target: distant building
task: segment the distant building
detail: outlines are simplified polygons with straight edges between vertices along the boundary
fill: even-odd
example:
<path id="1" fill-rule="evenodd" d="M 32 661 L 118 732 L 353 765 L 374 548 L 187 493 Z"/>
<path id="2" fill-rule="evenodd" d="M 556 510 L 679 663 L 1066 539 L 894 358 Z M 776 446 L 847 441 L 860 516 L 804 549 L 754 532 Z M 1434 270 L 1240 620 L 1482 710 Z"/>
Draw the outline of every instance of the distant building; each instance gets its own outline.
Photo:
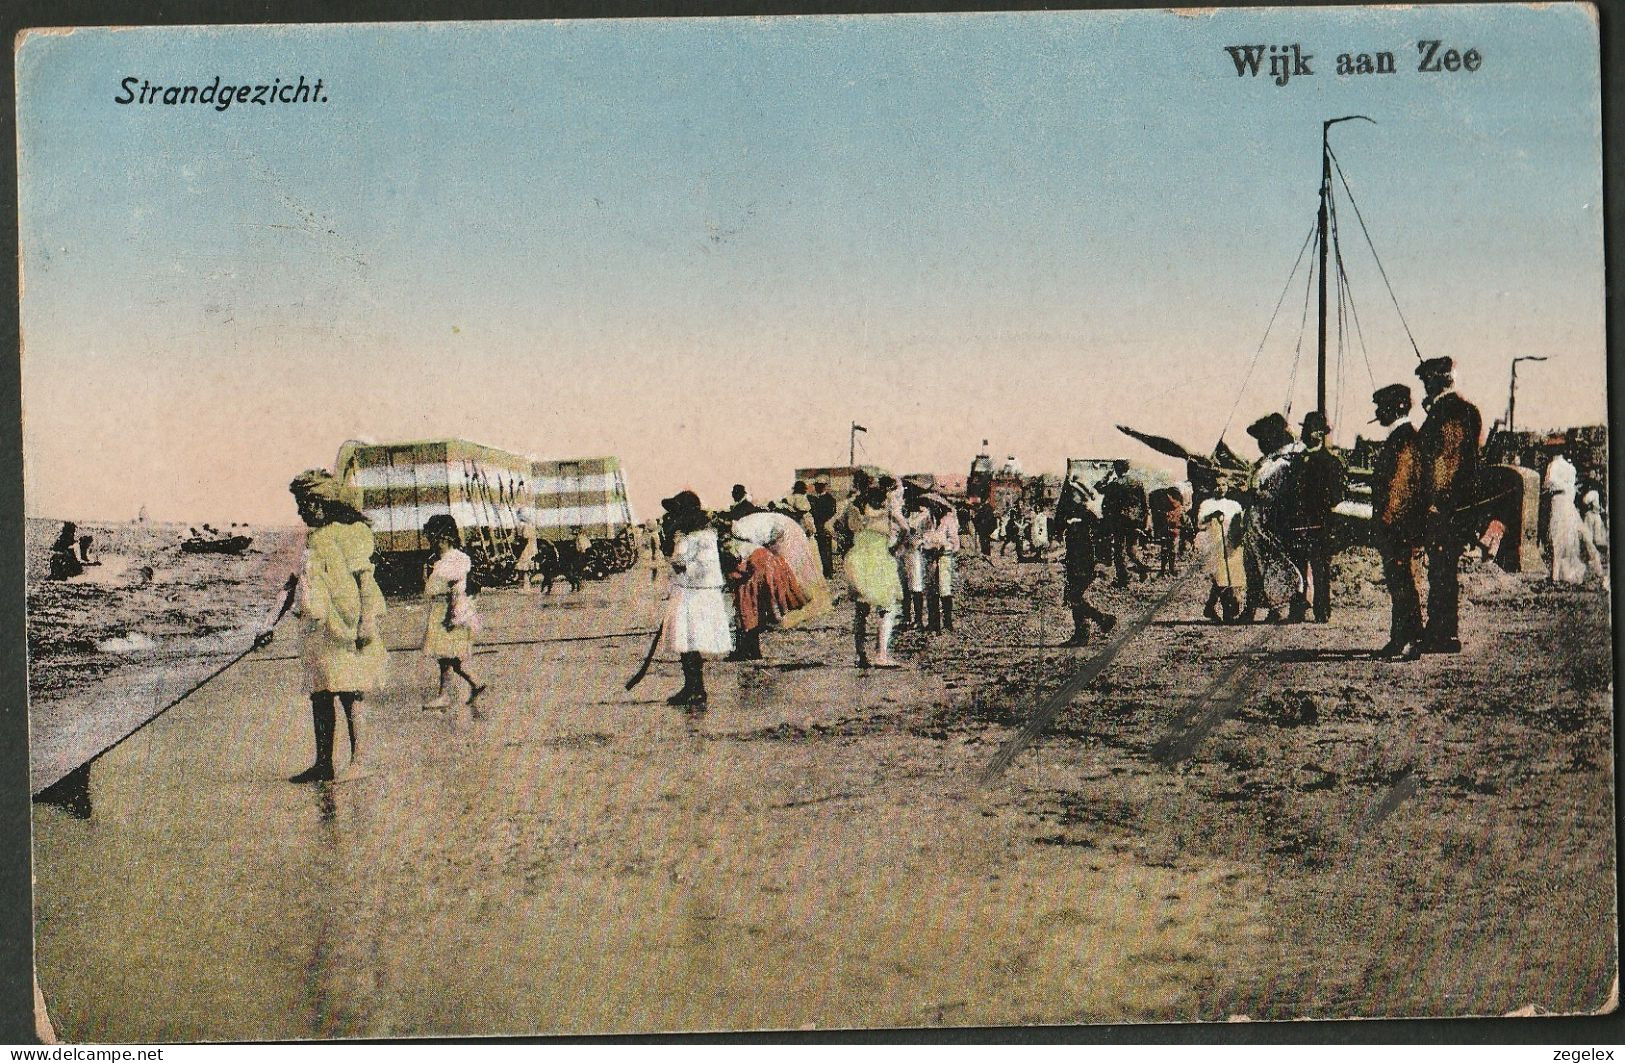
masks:
<path id="1" fill-rule="evenodd" d="M 883 469 L 873 465 L 859 465 L 857 466 L 841 466 L 797 468 L 794 472 L 794 479 L 804 481 L 810 490 L 817 479 L 824 478 L 828 480 L 830 494 L 839 499 L 847 497 L 851 493 L 855 472 L 860 469 L 872 478 L 877 478 L 885 473 Z"/>

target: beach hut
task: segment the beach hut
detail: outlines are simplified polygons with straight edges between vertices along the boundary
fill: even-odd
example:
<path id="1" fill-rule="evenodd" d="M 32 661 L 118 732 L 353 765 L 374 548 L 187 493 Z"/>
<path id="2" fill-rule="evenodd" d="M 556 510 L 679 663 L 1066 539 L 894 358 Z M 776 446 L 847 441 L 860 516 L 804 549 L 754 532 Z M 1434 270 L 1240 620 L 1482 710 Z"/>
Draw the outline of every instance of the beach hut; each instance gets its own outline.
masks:
<path id="1" fill-rule="evenodd" d="M 419 583 L 431 547 L 421 531 L 429 518 L 440 513 L 452 516 L 462 531 L 465 545 L 482 577 L 498 583 L 517 555 L 520 514 L 532 499 L 530 458 L 456 438 L 379 444 L 348 442 L 341 448 L 335 464 L 339 478 L 360 489 L 362 511 L 372 524 L 379 556 L 379 579 L 386 587 L 409 588 Z"/>

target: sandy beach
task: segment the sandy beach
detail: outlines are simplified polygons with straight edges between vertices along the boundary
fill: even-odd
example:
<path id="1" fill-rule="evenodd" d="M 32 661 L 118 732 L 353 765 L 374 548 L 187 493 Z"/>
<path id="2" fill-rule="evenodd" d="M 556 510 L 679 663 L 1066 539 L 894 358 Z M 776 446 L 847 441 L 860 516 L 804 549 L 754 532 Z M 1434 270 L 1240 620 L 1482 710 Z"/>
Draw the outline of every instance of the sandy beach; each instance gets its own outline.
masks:
<path id="1" fill-rule="evenodd" d="M 675 662 L 662 662 L 634 693 L 623 692 L 658 607 L 646 570 L 625 574 L 573 596 L 487 591 L 480 668 L 494 683 L 485 719 L 422 710 L 433 666 L 415 652 L 422 607 L 398 602 L 387 619 L 392 681 L 373 701 L 378 772 L 352 784 L 301 788 L 283 780 L 310 760 L 309 723 L 290 634 L 247 658 L 95 763 L 88 819 L 40 804 L 34 813 L 39 981 L 59 1035 L 70 1040 L 234 1039 L 1453 1015 L 1601 1009 L 1615 980 L 1610 644 L 1606 595 L 1482 569 L 1464 573 L 1463 653 L 1409 664 L 1368 659 L 1386 633 L 1386 603 L 1366 553 L 1343 554 L 1330 625 L 1215 627 L 1200 621 L 1201 577 L 1107 591 L 1106 606 L 1148 624 L 1000 776 L 982 782 L 987 764 L 1049 693 L 1108 644 L 1065 650 L 1058 564 L 968 564 L 956 636 L 899 638 L 900 672 L 860 672 L 851 665 L 848 609 L 766 641 L 767 662 L 709 666 L 710 711 L 687 714 L 662 702 L 677 683 Z"/>

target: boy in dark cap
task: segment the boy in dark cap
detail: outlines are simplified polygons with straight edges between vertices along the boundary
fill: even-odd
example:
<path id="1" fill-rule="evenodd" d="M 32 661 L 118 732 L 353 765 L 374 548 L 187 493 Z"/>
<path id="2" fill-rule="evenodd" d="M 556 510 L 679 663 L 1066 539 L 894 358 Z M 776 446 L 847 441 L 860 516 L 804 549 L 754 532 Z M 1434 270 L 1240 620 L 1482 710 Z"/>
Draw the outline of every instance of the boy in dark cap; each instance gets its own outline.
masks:
<path id="1" fill-rule="evenodd" d="M 1425 503 L 1422 484 L 1422 467 L 1417 441 L 1418 433 L 1408 418 L 1412 402 L 1409 387 L 1393 383 L 1373 393 L 1377 422 L 1387 430 L 1387 437 L 1373 460 L 1372 509 L 1375 543 L 1382 561 L 1384 578 L 1392 604 L 1389 642 L 1377 652 L 1379 656 L 1400 656 L 1413 660 L 1419 656 L 1423 627 L 1414 560 L 1422 542 L 1422 510 Z"/>
<path id="2" fill-rule="evenodd" d="M 834 578 L 832 525 L 838 508 L 837 500 L 829 492 L 829 479 L 820 475 L 813 483 L 813 492 L 808 498 L 810 510 L 815 529 L 814 535 L 820 557 L 823 574 L 827 580 Z"/>
<path id="3" fill-rule="evenodd" d="M 1347 471 L 1342 461 L 1328 445 L 1329 425 L 1323 413 L 1313 409 L 1305 415 L 1302 424 L 1302 438 L 1305 449 L 1298 488 L 1297 555 L 1300 559 L 1315 623 L 1326 623 L 1330 615 L 1331 560 L 1333 552 L 1331 528 L 1333 510 L 1346 497 Z"/>
<path id="4" fill-rule="evenodd" d="M 1149 513 L 1148 495 L 1142 482 L 1130 475 L 1130 463 L 1119 458 L 1113 462 L 1111 474 L 1099 485 L 1106 531 L 1115 573 L 1114 585 L 1121 587 L 1128 585 L 1128 571 L 1130 567 L 1144 580 L 1151 570 L 1139 558 L 1136 547 L 1146 530 Z"/>
<path id="5" fill-rule="evenodd" d="M 1426 653 L 1456 653 L 1460 651 L 1458 624 L 1459 592 L 1459 562 L 1469 535 L 1459 525 L 1459 513 L 1471 503 L 1477 480 L 1482 419 L 1478 408 L 1455 393 L 1453 361 L 1447 356 L 1421 361 L 1416 370 L 1426 393 L 1423 405 L 1428 414 L 1417 438 L 1422 464 L 1422 480 L 1425 497 L 1424 530 L 1427 549 L 1429 593 L 1426 624 L 1421 650 Z"/>
<path id="6" fill-rule="evenodd" d="M 1073 473 L 1063 485 L 1055 512 L 1055 523 L 1060 530 L 1065 550 L 1064 571 L 1065 575 L 1064 600 L 1073 615 L 1073 633 L 1066 646 L 1083 646 L 1089 642 L 1091 619 L 1099 626 L 1103 634 L 1109 635 L 1117 622 L 1116 617 L 1093 606 L 1085 596 L 1096 577 L 1094 539 L 1103 525 L 1090 504 L 1098 501 L 1096 491 L 1085 483 L 1081 475 Z"/>

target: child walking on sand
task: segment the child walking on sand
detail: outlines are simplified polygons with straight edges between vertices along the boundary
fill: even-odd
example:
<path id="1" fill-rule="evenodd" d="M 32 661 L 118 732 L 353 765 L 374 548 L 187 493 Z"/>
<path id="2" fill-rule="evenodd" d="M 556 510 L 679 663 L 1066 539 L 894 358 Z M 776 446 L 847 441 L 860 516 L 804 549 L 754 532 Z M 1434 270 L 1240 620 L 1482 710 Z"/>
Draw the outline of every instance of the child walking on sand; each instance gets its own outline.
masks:
<path id="1" fill-rule="evenodd" d="M 429 518 L 424 527 L 424 533 L 436 555 L 426 582 L 425 593 L 429 601 L 422 651 L 437 661 L 439 672 L 439 696 L 425 704 L 425 709 L 444 709 L 450 705 L 447 688 L 450 675 L 454 672 L 468 683 L 470 690 L 467 702 L 472 708 L 486 689 L 467 669 L 473 655 L 473 640 L 480 623 L 467 583 L 472 564 L 470 557 L 459 549 L 460 533 L 453 518 L 443 513 Z"/>

